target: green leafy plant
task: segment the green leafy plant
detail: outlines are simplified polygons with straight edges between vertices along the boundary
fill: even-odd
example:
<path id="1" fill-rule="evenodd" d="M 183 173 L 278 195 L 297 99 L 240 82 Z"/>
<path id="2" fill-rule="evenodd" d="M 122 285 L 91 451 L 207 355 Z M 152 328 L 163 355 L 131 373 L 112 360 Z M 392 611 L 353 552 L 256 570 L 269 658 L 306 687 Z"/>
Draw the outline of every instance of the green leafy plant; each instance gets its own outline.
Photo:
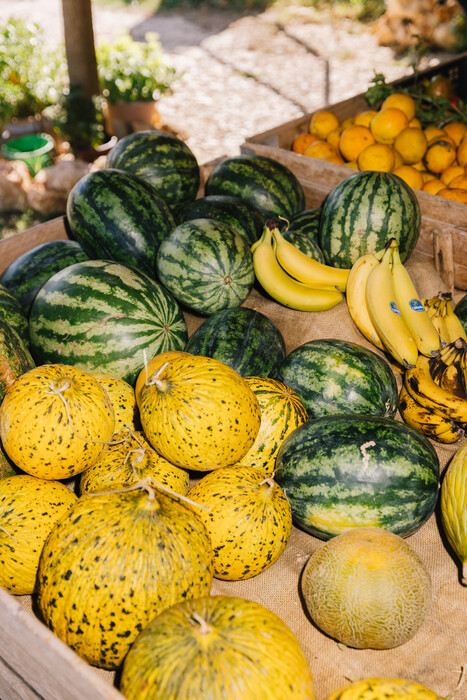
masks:
<path id="1" fill-rule="evenodd" d="M 15 118 L 22 119 L 40 114 L 46 106 L 53 104 L 57 101 L 66 83 L 67 72 L 64 51 L 59 50 L 52 53 L 44 49 L 43 30 L 35 23 L 27 23 L 20 19 L 10 18 L 0 31 L 0 123 L 3 127 Z"/>
<path id="2" fill-rule="evenodd" d="M 114 42 L 103 41 L 96 48 L 96 53 L 99 77 L 103 94 L 109 103 L 114 104 L 119 101 L 146 101 L 157 100 L 160 95 L 170 92 L 174 81 L 180 77 L 177 71 L 165 61 L 165 55 L 158 37 L 157 33 L 147 33 L 144 42 L 134 41 L 129 34 L 123 35 Z"/>
<path id="3" fill-rule="evenodd" d="M 77 153 L 88 149 L 95 148 L 104 142 L 107 136 L 104 127 L 104 120 L 102 104 L 102 98 L 98 96 L 88 98 L 84 96 L 82 90 L 76 86 L 72 86 L 64 91 L 56 105 L 49 109 L 45 109 L 45 114 L 51 119 L 53 126 L 53 131 L 62 139 L 68 142 L 73 153 Z"/>

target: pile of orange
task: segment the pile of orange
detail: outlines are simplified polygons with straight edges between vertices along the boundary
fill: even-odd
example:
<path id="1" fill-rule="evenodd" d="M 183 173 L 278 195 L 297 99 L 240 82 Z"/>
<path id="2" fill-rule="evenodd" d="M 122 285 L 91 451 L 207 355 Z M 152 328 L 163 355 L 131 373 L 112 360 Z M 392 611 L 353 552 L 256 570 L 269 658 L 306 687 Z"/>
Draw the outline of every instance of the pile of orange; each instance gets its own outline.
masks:
<path id="1" fill-rule="evenodd" d="M 423 128 L 415 115 L 416 106 L 412 97 L 404 93 L 393 93 L 386 99 L 378 110 L 369 109 L 358 113 L 352 117 L 340 120 L 332 110 L 323 109 L 314 113 L 310 119 L 308 133 L 301 134 L 294 139 L 291 149 L 308 157 L 323 159 L 361 171 L 367 170 L 394 172 L 413 188 L 467 204 L 467 124 L 458 121 L 449 123 L 442 128 L 434 126 Z"/>

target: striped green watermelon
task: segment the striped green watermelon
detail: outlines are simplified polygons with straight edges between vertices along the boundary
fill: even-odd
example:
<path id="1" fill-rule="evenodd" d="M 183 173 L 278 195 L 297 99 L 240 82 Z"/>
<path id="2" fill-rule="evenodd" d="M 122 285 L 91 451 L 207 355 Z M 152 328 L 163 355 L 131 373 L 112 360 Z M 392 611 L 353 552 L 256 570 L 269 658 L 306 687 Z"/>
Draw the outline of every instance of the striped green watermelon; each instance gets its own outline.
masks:
<path id="1" fill-rule="evenodd" d="M 463 295 L 454 307 L 455 313 L 461 322 L 461 323 L 467 334 L 467 294 Z"/>
<path id="2" fill-rule="evenodd" d="M 14 328 L 4 321 L 0 319 L 0 403 L 1 403 L 8 388 L 16 379 L 27 371 L 35 367 L 34 361 L 30 353 L 28 348 Z"/>
<path id="3" fill-rule="evenodd" d="M 319 239 L 319 224 L 322 208 L 322 207 L 313 208 L 307 209 L 292 216 L 289 222 L 289 228 L 305 233 L 317 243 Z"/>
<path id="4" fill-rule="evenodd" d="M 173 134 L 160 130 L 144 130 L 127 135 L 120 139 L 107 156 L 107 167 L 120 169 L 144 179 L 155 187 L 171 209 L 181 203 L 194 200 L 197 194 L 200 184 L 200 169 L 196 157 L 186 143 Z"/>
<path id="5" fill-rule="evenodd" d="M 156 266 L 158 278 L 175 298 L 189 309 L 203 314 L 210 315 L 222 309 L 238 306 L 246 299 L 253 286 L 255 279 L 252 257 L 248 243 L 229 225 L 214 219 L 202 218 L 184 222 L 176 226 L 159 247 Z"/>
<path id="6" fill-rule="evenodd" d="M 4 285 L 0 284 L 0 321 L 7 323 L 16 331 L 26 345 L 29 344 L 28 317 L 19 301 L 15 295 L 7 289 Z"/>
<path id="7" fill-rule="evenodd" d="M 384 248 L 389 238 L 394 236 L 398 241 L 401 258 L 404 263 L 412 252 L 419 238 L 421 223 L 421 213 L 419 203 L 411 188 L 399 176 L 386 172 L 365 171 L 354 173 L 337 184 L 326 197 L 321 212 L 319 228 L 319 243 L 327 263 L 340 268 L 350 268 L 359 257 L 367 253 L 374 253 Z"/>
<path id="8" fill-rule="evenodd" d="M 114 260 L 128 266 L 134 266 L 154 278 L 156 253 L 161 242 L 174 227 L 175 221 L 165 201 L 153 185 L 132 174 L 112 168 L 88 172 L 70 191 L 67 201 L 67 219 L 73 238 L 77 240 L 89 258 Z"/>
<path id="9" fill-rule="evenodd" d="M 265 217 L 255 205 L 244 199 L 230 195 L 210 195 L 212 196 L 201 197 L 178 208 L 176 212 L 176 219 L 178 223 L 199 218 L 207 218 L 216 219 L 228 224 L 233 228 L 251 245 L 261 236 L 265 221 Z"/>
<path id="10" fill-rule="evenodd" d="M 242 376 L 256 376 L 265 377 L 274 376 L 285 358 L 285 342 L 281 332 L 272 320 L 260 312 L 250 308 L 242 307 L 236 307 L 218 311 L 205 320 L 189 339 L 185 350 L 190 353 L 218 359 L 232 368 Z"/>
<path id="11" fill-rule="evenodd" d="M 411 535 L 423 525 L 433 513 L 437 500 L 439 485 L 439 461 L 435 450 L 426 438 L 410 427 L 393 419 L 373 416 L 337 415 L 310 420 L 296 429 L 286 438 L 279 451 L 276 463 L 276 481 L 286 491 L 295 524 L 312 535 L 326 540 L 350 528 L 361 527 L 379 527 L 404 537 Z"/>
<path id="12" fill-rule="evenodd" d="M 398 391 L 396 379 L 390 366 L 380 355 L 356 343 L 337 339 L 319 339 L 306 342 L 290 352 L 278 371 L 278 379 L 295 390 L 302 400 L 311 418 L 340 414 L 363 414 L 390 417 L 395 415 L 398 404 Z"/>
<path id="13" fill-rule="evenodd" d="M 100 371 L 119 377 L 132 384 L 144 365 L 144 350 L 148 359 L 167 350 L 183 350 L 187 341 L 186 323 L 178 304 L 159 283 L 134 270 L 110 261 L 90 260 L 67 267 L 50 278 L 38 293 L 31 308 L 29 323 L 31 352 L 37 364 L 54 363 L 69 364 L 91 372 Z"/>
<path id="14" fill-rule="evenodd" d="M 304 231 L 288 229 L 288 230 L 282 232 L 283 238 L 292 244 L 302 252 L 317 261 L 324 263 L 324 256 L 317 242 Z"/>
<path id="15" fill-rule="evenodd" d="M 224 194 L 238 196 L 251 202 L 263 212 L 266 218 L 285 217 L 288 221 L 295 214 L 303 210 L 305 206 L 305 198 L 304 191 L 300 182 L 293 172 L 285 165 L 269 157 L 254 155 L 244 155 L 227 158 L 221 162 L 213 169 L 208 178 L 205 187 L 206 196 Z"/>
<path id="16" fill-rule="evenodd" d="M 69 265 L 89 259 L 77 241 L 67 240 L 54 240 L 39 245 L 27 251 L 13 261 L 5 270 L 0 279 L 1 283 L 17 298 L 23 309 L 25 314 L 28 315 L 33 301 L 38 291 L 47 280 L 57 272 Z"/>

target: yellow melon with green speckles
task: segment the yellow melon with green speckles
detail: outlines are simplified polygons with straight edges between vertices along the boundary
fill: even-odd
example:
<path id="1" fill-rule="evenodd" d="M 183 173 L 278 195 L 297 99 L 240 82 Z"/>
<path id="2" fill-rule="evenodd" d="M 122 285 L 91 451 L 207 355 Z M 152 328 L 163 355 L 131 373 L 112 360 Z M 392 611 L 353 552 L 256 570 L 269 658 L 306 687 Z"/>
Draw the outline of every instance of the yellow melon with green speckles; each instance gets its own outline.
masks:
<path id="1" fill-rule="evenodd" d="M 182 495 L 186 495 L 189 488 L 189 475 L 187 471 L 172 464 L 154 450 L 147 441 L 141 431 L 135 431 L 128 437 L 125 428 L 120 434 L 123 438 L 121 443 L 109 448 L 94 465 L 80 475 L 80 493 L 100 491 L 133 485 L 140 480 L 150 478 L 152 483 L 156 488 L 160 485 Z M 116 433 L 114 440 L 119 437 Z"/>
<path id="2" fill-rule="evenodd" d="M 214 552 L 214 574 L 216 578 L 227 580 L 240 580 L 250 578 L 265 570 L 275 563 L 286 547 L 291 532 L 292 522 L 291 509 L 284 492 L 271 478 L 267 477 L 254 467 L 234 465 L 216 470 L 202 477 L 189 493 L 190 500 L 208 509 L 196 508 L 210 535 Z"/>
<path id="3" fill-rule="evenodd" d="M 442 482 L 440 503 L 443 528 L 450 544 L 462 565 L 462 583 L 467 586 L 467 446 L 463 446 L 456 452 L 449 465 Z"/>
<path id="4" fill-rule="evenodd" d="M 49 481 L 25 474 L 19 474 L 0 480 L 0 585 L 14 595 L 28 595 L 34 592 L 36 584 L 36 578 L 40 555 L 46 539 L 55 525 L 77 501 L 77 496 L 61 482 Z"/>
<path id="5" fill-rule="evenodd" d="M 204 471 L 208 471 L 233 464 L 243 457 L 255 441 L 260 426 L 261 414 L 259 403 L 254 393 L 245 380 L 234 370 L 222 362 L 213 358 L 188 354 L 175 357 L 165 363 L 153 374 L 149 383 L 142 388 L 140 414 L 143 431 L 154 449 L 175 465 L 183 468 Z"/>
<path id="6" fill-rule="evenodd" d="M 443 698 L 419 683 L 401 679 L 373 678 L 369 678 L 351 683 L 332 693 L 326 700 L 445 700 Z"/>
<path id="7" fill-rule="evenodd" d="M 135 429 L 135 423 L 136 401 L 134 388 L 127 382 L 120 378 L 104 372 L 96 372 L 91 374 L 106 391 L 108 395 L 114 411 L 115 421 L 114 433 L 118 433 L 124 426 L 129 426 L 130 429 Z"/>
<path id="8" fill-rule="evenodd" d="M 304 654 L 296 637 L 288 626 L 273 612 L 256 602 L 218 594 L 183 602 L 167 609 L 149 623 L 133 644 L 124 662 L 119 688 L 128 700 L 177 700 L 181 698 L 219 700 L 314 700 L 312 675 Z"/>
<path id="9" fill-rule="evenodd" d="M 272 475 L 275 470 L 275 460 L 280 447 L 287 436 L 296 428 L 307 420 L 308 416 L 306 409 L 297 393 L 285 384 L 270 377 L 246 376 L 246 381 L 257 397 L 261 411 L 261 423 L 259 431 L 254 443 L 237 465 L 245 465 L 254 466 L 265 474 Z"/>
<path id="10" fill-rule="evenodd" d="M 33 368 L 18 378 L 9 388 L 0 407 L 0 435 L 5 451 L 15 465 L 30 475 L 45 479 L 59 480 L 69 478 L 89 468 L 99 457 L 112 437 L 114 430 L 114 412 L 106 392 L 91 374 L 72 366 L 57 364 L 50 364 Z"/>
<path id="11" fill-rule="evenodd" d="M 183 600 L 208 595 L 213 574 L 211 541 L 201 519 L 187 506 L 176 498 L 149 488 L 119 492 L 98 493 L 80 497 L 75 505 L 53 530 L 46 542 L 41 556 L 38 574 L 38 606 L 43 619 L 56 635 L 90 664 L 110 670 L 118 668 L 136 637 L 150 620 L 166 608 Z"/>

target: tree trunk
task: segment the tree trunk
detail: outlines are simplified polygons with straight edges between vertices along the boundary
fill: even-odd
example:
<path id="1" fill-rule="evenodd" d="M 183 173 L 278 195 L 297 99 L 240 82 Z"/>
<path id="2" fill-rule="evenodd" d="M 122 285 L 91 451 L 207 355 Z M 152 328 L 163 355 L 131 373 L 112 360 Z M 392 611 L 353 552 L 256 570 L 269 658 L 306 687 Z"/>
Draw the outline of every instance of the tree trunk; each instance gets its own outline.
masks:
<path id="1" fill-rule="evenodd" d="M 79 89 L 85 97 L 89 98 L 100 93 L 95 50 L 92 17 L 91 0 L 62 0 L 62 10 L 64 25 L 64 35 L 70 85 Z"/>

